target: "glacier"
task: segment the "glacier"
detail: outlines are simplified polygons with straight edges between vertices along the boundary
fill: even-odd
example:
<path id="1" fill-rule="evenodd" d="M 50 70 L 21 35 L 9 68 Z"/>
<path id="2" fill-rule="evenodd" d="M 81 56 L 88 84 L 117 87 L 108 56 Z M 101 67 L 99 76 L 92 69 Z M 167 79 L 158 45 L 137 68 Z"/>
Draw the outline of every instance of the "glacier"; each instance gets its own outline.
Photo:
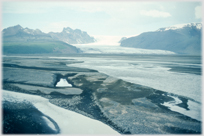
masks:
<path id="1" fill-rule="evenodd" d="M 154 50 L 148 49 L 134 48 L 122 47 L 117 45 L 113 46 L 103 45 L 74 45 L 75 46 L 81 50 L 82 50 L 83 53 L 92 54 L 166 54 L 170 55 L 171 54 L 175 54 L 175 53 L 170 51 L 164 50 Z"/>
<path id="2" fill-rule="evenodd" d="M 90 54 L 166 54 L 170 55 L 171 54 L 175 54 L 174 52 L 165 50 L 153 50 L 149 49 L 133 48 L 124 47 L 120 46 L 119 40 L 120 41 L 122 37 L 123 36 L 109 36 L 99 35 L 95 35 L 94 37 L 97 41 L 93 43 L 85 44 L 71 44 L 74 46 L 80 49 L 83 53 Z M 126 36 L 127 38 L 132 36 Z"/>

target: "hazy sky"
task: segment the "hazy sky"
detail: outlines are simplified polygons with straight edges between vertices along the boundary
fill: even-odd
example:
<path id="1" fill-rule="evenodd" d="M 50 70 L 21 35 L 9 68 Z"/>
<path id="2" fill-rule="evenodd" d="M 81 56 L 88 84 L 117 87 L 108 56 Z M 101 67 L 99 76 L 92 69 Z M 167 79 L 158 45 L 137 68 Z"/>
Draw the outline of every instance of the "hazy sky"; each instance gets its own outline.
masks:
<path id="1" fill-rule="evenodd" d="M 64 27 L 70 27 L 73 29 L 77 28 L 87 32 L 90 35 L 101 35 L 124 36 L 136 35 L 143 32 L 156 30 L 162 27 L 167 27 L 172 25 L 188 23 L 197 22 L 201 22 L 201 9 L 202 1 L 191 1 L 185 2 L 181 1 L 167 2 L 156 1 L 152 2 L 132 1 L 105 1 L 103 2 L 99 1 L 95 2 L 91 1 L 78 1 L 76 2 L 72 1 L 64 2 L 66 1 L 54 2 L 56 1 L 50 2 L 19 2 L 9 1 L 7 2 L 2 2 L 2 28 L 13 26 L 18 24 L 23 27 L 27 27 L 33 29 L 39 29 L 44 32 L 48 32 L 52 31 L 57 32 L 61 32 Z"/>

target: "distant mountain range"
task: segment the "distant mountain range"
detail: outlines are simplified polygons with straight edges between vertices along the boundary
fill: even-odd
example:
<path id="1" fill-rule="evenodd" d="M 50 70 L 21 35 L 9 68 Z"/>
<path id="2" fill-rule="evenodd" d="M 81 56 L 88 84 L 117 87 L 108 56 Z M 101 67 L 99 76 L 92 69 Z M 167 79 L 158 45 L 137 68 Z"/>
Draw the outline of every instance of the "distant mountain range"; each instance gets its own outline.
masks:
<path id="1" fill-rule="evenodd" d="M 51 32 L 47 34 L 38 29 L 35 30 L 27 28 L 24 28 L 19 25 L 15 25 L 17 26 L 9 27 L 7 28 L 2 31 L 3 39 L 3 53 L 6 54 L 23 54 L 44 53 L 79 53 L 82 51 L 81 50 L 67 43 L 85 43 L 94 42 L 95 40 L 94 38 L 89 36 L 86 32 L 82 32 L 80 29 L 73 30 L 70 28 L 64 28 L 62 32 L 60 33 L 55 33 Z"/>
<path id="2" fill-rule="evenodd" d="M 161 28 L 156 31 L 150 32 L 146 32 L 134 37 L 132 37 L 125 39 L 121 39 L 121 43 L 120 46 L 147 49 L 156 49 L 172 51 L 179 54 L 186 54 L 201 55 L 202 45 L 201 38 L 202 40 L 202 24 L 200 23 L 188 23 L 190 24 L 177 25 L 169 27 L 163 28 Z"/>
<path id="3" fill-rule="evenodd" d="M 7 28 L 2 31 L 3 47 L 3 54 L 28 54 L 51 53 L 63 53 L 67 54 L 74 53 L 82 53 L 83 51 L 76 47 L 69 44 L 84 44 L 91 43 L 97 41 L 92 37 L 87 34 L 87 33 L 77 29 L 74 30 L 68 27 L 63 29 L 63 31 L 57 33 L 53 32 L 45 33 L 38 29 L 35 30 L 21 27 L 19 24 L 15 26 Z M 202 46 L 201 42 L 202 24 L 200 23 L 188 23 L 190 24 L 179 25 L 163 28 L 158 29 L 157 31 L 147 32 L 141 34 L 137 36 L 128 38 L 124 37 L 119 41 L 121 47 L 128 47 L 146 49 L 160 50 L 164 50 L 181 54 L 186 54 L 201 55 Z"/>
<path id="4" fill-rule="evenodd" d="M 88 33 L 80 30 L 81 29 L 76 29 L 74 30 L 68 27 L 66 28 L 64 28 L 62 32 L 58 33 L 50 32 L 49 35 L 53 38 L 58 40 L 63 41 L 70 44 L 81 44 L 92 43 L 96 41 L 95 39 L 87 34 Z"/>
<path id="5" fill-rule="evenodd" d="M 24 28 L 19 25 L 16 25 L 16 26 L 5 28 L 7 29 L 3 29 L 2 33 L 3 37 L 3 41 L 7 42 L 10 41 L 22 41 L 26 42 L 24 41 L 35 40 L 53 40 L 51 36 L 47 34 L 42 32 L 41 30 L 37 29 L 35 30 L 27 28 Z"/>

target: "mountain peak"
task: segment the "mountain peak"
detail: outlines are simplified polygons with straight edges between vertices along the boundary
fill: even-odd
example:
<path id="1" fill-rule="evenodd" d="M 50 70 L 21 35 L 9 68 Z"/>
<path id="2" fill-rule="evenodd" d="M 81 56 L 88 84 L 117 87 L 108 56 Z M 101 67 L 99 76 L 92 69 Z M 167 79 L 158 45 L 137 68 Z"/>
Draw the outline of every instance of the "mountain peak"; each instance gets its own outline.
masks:
<path id="1" fill-rule="evenodd" d="M 19 25 L 15 25 L 17 26 L 14 26 L 3 29 L 3 31 L 2 31 L 4 36 L 11 35 L 15 35 L 17 32 L 22 30 L 24 28 Z"/>
<path id="2" fill-rule="evenodd" d="M 24 28 L 19 25 L 15 25 L 17 26 L 14 26 L 3 29 L 3 35 L 4 37 L 9 36 L 29 36 L 38 37 L 40 36 L 45 37 L 49 39 L 50 38 L 57 40 L 58 40 L 71 44 L 79 44 L 90 43 L 95 42 L 95 39 L 87 34 L 86 32 L 79 30 L 81 29 L 76 29 L 74 30 L 69 27 L 64 27 L 62 32 L 58 33 L 51 32 L 47 34 L 38 29 L 33 29 L 27 28 L 29 27 Z"/>
<path id="3" fill-rule="evenodd" d="M 24 28 L 22 26 L 18 24 L 19 25 L 13 26 L 16 28 Z"/>
<path id="4" fill-rule="evenodd" d="M 3 29 L 3 36 L 16 35 L 17 33 L 21 33 L 22 35 L 22 33 L 32 35 L 44 35 L 44 33 L 38 29 L 34 30 L 35 29 L 29 29 L 28 27 L 24 28 L 18 24 L 18 25 L 10 27 Z"/>
<path id="5" fill-rule="evenodd" d="M 24 28 L 22 26 L 18 24 L 19 25 L 16 25 L 11 27 L 5 28 L 8 29 L 12 29 L 19 30 Z"/>
<path id="6" fill-rule="evenodd" d="M 69 33 L 73 31 L 74 30 L 69 27 L 64 27 L 62 32 Z"/>
<path id="7" fill-rule="evenodd" d="M 202 24 L 200 23 L 189 23 L 185 24 L 181 24 L 175 25 L 168 27 L 158 29 L 157 31 L 161 31 L 174 30 L 182 29 L 188 27 L 196 27 L 196 29 L 201 29 L 202 28 Z"/>
<path id="8" fill-rule="evenodd" d="M 95 39 L 87 34 L 87 32 L 82 31 L 79 29 L 77 29 L 73 30 L 72 28 L 68 27 L 64 27 L 62 32 L 58 33 L 52 33 L 54 32 L 49 33 L 52 38 L 60 40 L 70 44 L 80 44 L 91 43 L 95 42 Z"/>

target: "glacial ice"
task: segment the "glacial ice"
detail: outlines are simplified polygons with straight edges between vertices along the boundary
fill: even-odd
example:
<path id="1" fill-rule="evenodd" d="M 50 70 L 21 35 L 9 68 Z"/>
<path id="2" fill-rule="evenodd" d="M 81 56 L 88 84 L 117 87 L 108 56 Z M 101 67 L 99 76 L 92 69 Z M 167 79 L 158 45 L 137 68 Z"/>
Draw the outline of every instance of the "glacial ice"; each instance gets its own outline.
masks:
<path id="1" fill-rule="evenodd" d="M 82 53 L 95 54 L 175 54 L 174 52 L 163 50 L 156 50 L 144 49 L 136 48 L 132 48 L 117 46 L 103 46 L 87 45 L 74 45 L 79 48 L 84 52 Z"/>
<path id="2" fill-rule="evenodd" d="M 105 74 L 133 83 L 142 85 L 167 92 L 188 97 L 193 99 L 199 102 L 201 102 L 201 76 L 199 75 L 190 74 L 186 73 L 178 73 L 169 71 L 170 68 L 161 66 L 164 64 L 174 64 L 171 62 L 145 61 L 125 60 L 121 60 L 106 58 L 100 58 L 78 57 L 68 57 L 68 59 L 72 58 L 80 61 L 84 61 L 83 65 L 79 63 L 71 64 L 67 65 L 70 66 L 93 69 Z M 179 63 L 178 63 L 180 65 L 184 65 Z"/>
<path id="3" fill-rule="evenodd" d="M 199 103 L 188 100 L 188 104 L 190 111 L 175 105 L 181 103 L 181 100 L 176 97 L 172 97 L 176 100 L 173 102 L 167 102 L 162 105 L 170 108 L 170 110 L 175 111 L 195 119 L 197 120 L 201 120 L 201 83 L 201 76 L 192 74 L 184 73 L 178 73 L 167 71 L 171 68 L 166 67 L 162 67 L 162 63 L 168 64 L 168 62 L 148 61 L 121 60 L 108 59 L 100 58 L 90 58 L 86 57 L 81 58 L 77 57 L 78 58 L 72 58 L 82 61 L 84 61 L 83 65 L 79 64 L 70 64 L 69 66 L 88 68 L 92 69 L 97 70 L 102 73 L 130 82 L 150 87 L 156 89 L 183 96 L 186 96 L 195 100 Z M 176 64 L 171 62 L 170 62 L 170 64 Z M 178 63 L 176 65 L 183 65 Z M 190 64 L 183 64 L 188 65 Z"/>
<path id="4" fill-rule="evenodd" d="M 175 111 L 179 113 L 183 114 L 197 120 L 202 121 L 201 116 L 201 106 L 200 104 L 190 100 L 188 100 L 188 104 L 187 102 L 189 110 L 187 110 L 178 106 L 177 104 L 183 103 L 182 102 L 178 97 L 170 96 L 175 99 L 173 100 L 175 101 L 165 102 L 162 104 L 160 105 L 163 105 L 169 108 L 170 110 Z"/>

